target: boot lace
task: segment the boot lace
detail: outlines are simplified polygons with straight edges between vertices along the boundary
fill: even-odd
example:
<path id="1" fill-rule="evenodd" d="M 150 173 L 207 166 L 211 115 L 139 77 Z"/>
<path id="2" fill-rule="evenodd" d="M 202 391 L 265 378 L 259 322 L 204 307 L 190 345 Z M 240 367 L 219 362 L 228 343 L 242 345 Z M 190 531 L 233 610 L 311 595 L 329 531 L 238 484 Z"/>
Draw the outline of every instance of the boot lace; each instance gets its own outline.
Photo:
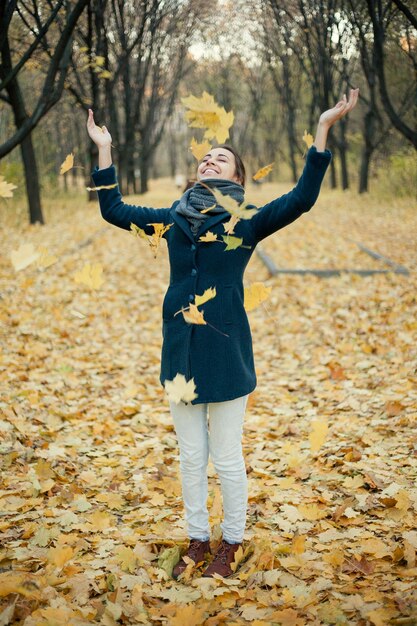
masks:
<path id="1" fill-rule="evenodd" d="M 197 554 L 199 550 L 200 546 L 202 542 L 198 540 L 192 539 L 190 542 L 188 552 L 188 556 L 195 561 L 196 561 Z"/>
<path id="2" fill-rule="evenodd" d="M 230 551 L 232 547 L 232 545 L 227 543 L 223 540 L 220 546 L 218 551 L 217 551 L 215 559 L 225 565 L 227 563 L 227 559 Z"/>

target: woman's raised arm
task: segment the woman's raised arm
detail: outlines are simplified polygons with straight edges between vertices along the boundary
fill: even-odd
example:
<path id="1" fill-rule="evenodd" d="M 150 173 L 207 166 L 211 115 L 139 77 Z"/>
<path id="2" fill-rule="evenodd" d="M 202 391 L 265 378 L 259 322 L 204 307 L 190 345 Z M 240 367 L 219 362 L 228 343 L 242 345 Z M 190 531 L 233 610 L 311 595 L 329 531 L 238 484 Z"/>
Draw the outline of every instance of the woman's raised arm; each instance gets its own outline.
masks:
<path id="1" fill-rule="evenodd" d="M 87 131 L 90 137 L 98 147 L 99 151 L 99 168 L 102 169 L 109 167 L 112 163 L 111 150 L 111 145 L 112 139 L 109 132 L 105 126 L 100 127 L 95 124 L 93 112 L 91 109 L 88 109 Z"/>

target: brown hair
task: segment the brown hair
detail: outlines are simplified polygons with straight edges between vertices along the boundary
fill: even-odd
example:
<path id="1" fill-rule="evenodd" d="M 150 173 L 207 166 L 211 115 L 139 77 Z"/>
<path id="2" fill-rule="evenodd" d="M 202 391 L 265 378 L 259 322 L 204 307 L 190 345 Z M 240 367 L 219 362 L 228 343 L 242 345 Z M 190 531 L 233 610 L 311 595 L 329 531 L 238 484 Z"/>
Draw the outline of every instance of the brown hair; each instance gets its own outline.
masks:
<path id="1" fill-rule="evenodd" d="M 232 153 L 235 157 L 236 169 L 236 174 L 240 181 L 240 183 L 244 188 L 246 180 L 246 172 L 244 164 L 240 156 L 237 152 L 231 145 L 227 144 L 222 144 L 215 147 L 226 149 Z"/>

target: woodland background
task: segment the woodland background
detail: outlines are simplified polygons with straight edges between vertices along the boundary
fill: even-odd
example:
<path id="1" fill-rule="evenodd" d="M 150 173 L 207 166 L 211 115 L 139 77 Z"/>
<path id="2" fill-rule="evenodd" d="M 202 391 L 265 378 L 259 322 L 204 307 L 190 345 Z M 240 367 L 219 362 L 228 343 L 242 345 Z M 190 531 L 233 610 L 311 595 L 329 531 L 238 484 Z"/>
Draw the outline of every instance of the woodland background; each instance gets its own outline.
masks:
<path id="1" fill-rule="evenodd" d="M 0 384 L 0 625 L 49 626 L 124 625 L 213 626 L 395 625 L 417 626 L 417 437 L 416 209 L 415 164 L 416 4 L 397 0 L 290 0 L 283 2 L 60 1 L 24 0 L 1 3 L 0 152 Z M 359 106 L 332 132 L 333 169 L 327 172 L 320 197 L 312 211 L 261 244 L 281 273 L 273 276 L 255 253 L 245 275 L 245 286 L 263 281 L 271 296 L 250 314 L 259 384 L 248 403 L 243 442 L 249 485 L 248 523 L 236 573 L 231 579 L 201 579 L 202 564 L 190 565 L 182 580 L 171 579 L 172 568 L 187 544 L 181 493 L 177 442 L 164 391 L 158 381 L 161 343 L 161 305 L 169 276 L 166 248 L 162 242 L 156 258 L 146 242 L 103 222 L 95 194 L 86 191 L 97 158 L 85 129 L 88 106 L 112 133 L 116 166 L 129 203 L 167 207 L 181 193 L 173 175 L 194 176 L 195 164 L 181 98 L 205 90 L 236 117 L 231 136 L 252 173 L 275 160 L 273 170 L 261 185 L 247 184 L 247 199 L 259 206 L 289 190 L 303 166 L 304 129 L 313 134 L 320 110 L 333 105 L 350 86 L 361 87 Z M 213 551 L 221 536 L 222 503 L 218 476 L 209 462 L 209 504 Z M 75 167 L 62 177 L 59 167 L 68 153 L 75 152 Z"/>

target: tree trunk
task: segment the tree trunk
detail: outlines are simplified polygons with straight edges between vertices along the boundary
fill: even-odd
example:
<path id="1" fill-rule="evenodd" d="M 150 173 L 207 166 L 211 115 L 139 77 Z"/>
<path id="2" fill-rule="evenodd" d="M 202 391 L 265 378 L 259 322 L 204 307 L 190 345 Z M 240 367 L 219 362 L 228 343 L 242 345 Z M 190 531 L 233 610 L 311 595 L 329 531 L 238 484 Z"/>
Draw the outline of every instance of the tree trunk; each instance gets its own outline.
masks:
<path id="1" fill-rule="evenodd" d="M 29 207 L 30 224 L 40 223 L 44 225 L 44 220 L 42 212 L 39 181 L 37 163 L 32 141 L 32 136 L 30 132 L 23 140 L 20 145 L 25 175 L 25 182 Z"/>
<path id="2" fill-rule="evenodd" d="M 142 151 L 140 157 L 140 193 L 142 194 L 147 192 L 148 190 L 149 170 L 150 166 L 150 160 L 149 156 Z"/>
<path id="3" fill-rule="evenodd" d="M 340 135 L 339 148 L 339 152 L 341 165 L 341 169 L 342 189 L 345 190 L 349 188 L 349 178 L 347 164 L 347 153 L 346 130 L 346 119 L 341 119 L 339 122 Z"/>
<path id="4" fill-rule="evenodd" d="M 29 209 L 30 223 L 33 224 L 37 222 L 44 224 L 44 222 L 41 205 L 38 171 L 31 133 L 28 133 L 20 143 L 21 151 L 25 174 L 25 182 Z M 13 112 L 15 123 L 17 130 L 21 128 L 29 118 L 26 111 L 23 96 L 16 75 L 6 84 L 6 89 Z M 9 44 L 7 40 L 3 44 L 1 59 L 2 59 L 2 64 L 0 75 L 3 79 L 11 71 L 12 67 Z"/>
<path id="5" fill-rule="evenodd" d="M 373 139 L 375 135 L 375 130 L 376 118 L 375 113 L 371 108 L 366 114 L 364 120 L 363 134 L 364 140 L 364 144 L 361 156 L 359 186 L 358 190 L 360 194 L 363 193 L 368 192 L 369 178 L 369 171 L 371 159 L 374 149 Z"/>

